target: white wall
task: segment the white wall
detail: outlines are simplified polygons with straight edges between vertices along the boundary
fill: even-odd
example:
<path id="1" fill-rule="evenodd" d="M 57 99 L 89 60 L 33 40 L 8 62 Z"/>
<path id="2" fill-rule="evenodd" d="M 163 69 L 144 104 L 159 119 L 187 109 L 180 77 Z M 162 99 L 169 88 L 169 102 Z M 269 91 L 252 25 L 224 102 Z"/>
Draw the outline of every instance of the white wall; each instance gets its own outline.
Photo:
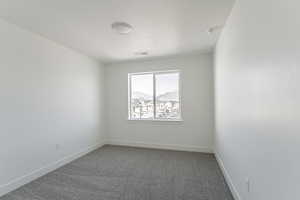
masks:
<path id="1" fill-rule="evenodd" d="M 75 157 L 77 153 L 86 152 L 101 143 L 103 134 L 102 97 L 103 75 L 102 68 L 98 62 L 39 36 L 26 31 L 0 20 L 0 148 L 0 195 L 50 170 Z"/>
<path id="2" fill-rule="evenodd" d="M 300 167 L 300 65 L 300 15 L 299 10 L 300 2 L 295 0 L 238 0 L 217 45 L 215 61 L 216 65 L 215 74 L 216 86 L 216 151 L 219 155 L 237 192 L 243 200 L 288 200 L 299 199 L 300 195 L 299 171 Z M 245 181 L 246 177 L 250 177 L 250 193 L 247 192 Z"/>
<path id="3" fill-rule="evenodd" d="M 135 61 L 116 64 L 112 64 L 105 66 L 105 74 L 107 109 L 109 142 L 113 144 L 123 144 L 128 145 L 188 150 L 207 151 L 211 151 L 212 147 L 214 126 L 213 119 L 213 106 L 214 102 L 213 97 L 213 58 L 212 54 L 204 54 L 200 55 L 180 56 L 169 58 L 154 59 L 150 61 Z M 154 71 L 169 70 L 171 69 L 177 69 L 181 70 L 182 95 L 182 106 L 183 122 L 160 122 L 138 121 L 128 121 L 128 107 L 128 92 L 127 83 L 128 73 L 137 72 Z"/>

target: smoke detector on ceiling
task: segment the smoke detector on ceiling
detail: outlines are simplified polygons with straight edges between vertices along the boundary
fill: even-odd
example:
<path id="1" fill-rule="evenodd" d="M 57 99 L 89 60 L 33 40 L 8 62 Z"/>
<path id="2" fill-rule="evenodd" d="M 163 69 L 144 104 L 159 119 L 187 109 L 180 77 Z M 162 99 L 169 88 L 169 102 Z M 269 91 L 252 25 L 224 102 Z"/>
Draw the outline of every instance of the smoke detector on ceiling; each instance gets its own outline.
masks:
<path id="1" fill-rule="evenodd" d="M 129 34 L 133 29 L 133 27 L 129 24 L 125 22 L 113 22 L 111 26 L 114 31 L 119 34 Z"/>
<path id="2" fill-rule="evenodd" d="M 217 26 L 213 26 L 211 27 L 207 30 L 208 34 L 212 34 L 219 30 L 223 28 L 223 26 L 221 25 L 215 25 Z"/>

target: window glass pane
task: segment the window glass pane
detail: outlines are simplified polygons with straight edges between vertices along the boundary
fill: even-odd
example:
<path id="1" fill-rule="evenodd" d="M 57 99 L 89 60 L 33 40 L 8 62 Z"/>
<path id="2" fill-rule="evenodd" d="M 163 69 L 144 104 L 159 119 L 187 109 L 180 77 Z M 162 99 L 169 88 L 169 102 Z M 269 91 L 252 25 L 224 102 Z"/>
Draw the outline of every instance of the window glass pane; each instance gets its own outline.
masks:
<path id="1" fill-rule="evenodd" d="M 180 115 L 179 88 L 179 73 L 164 73 L 160 74 L 156 74 L 155 77 L 156 83 L 155 81 L 156 93 L 156 118 L 161 119 L 180 119 Z"/>
<path id="2" fill-rule="evenodd" d="M 130 118 L 133 119 L 153 119 L 153 106 L 153 74 L 143 74 L 139 75 L 131 75 L 131 114 Z"/>

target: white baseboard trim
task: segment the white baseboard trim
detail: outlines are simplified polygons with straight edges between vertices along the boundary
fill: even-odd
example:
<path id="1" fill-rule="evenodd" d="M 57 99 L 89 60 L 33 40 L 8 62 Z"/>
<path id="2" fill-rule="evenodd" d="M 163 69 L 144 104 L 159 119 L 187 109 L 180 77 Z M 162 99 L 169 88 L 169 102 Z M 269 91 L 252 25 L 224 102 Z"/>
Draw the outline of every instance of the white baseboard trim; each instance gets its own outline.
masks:
<path id="1" fill-rule="evenodd" d="M 4 185 L 0 185 L 0 197 L 24 185 L 36 179 L 49 173 L 50 172 L 55 170 L 63 166 L 68 163 L 69 163 L 86 154 L 101 147 L 106 144 L 103 142 L 101 142 L 84 149 L 74 154 L 65 157 L 59 160 L 49 164 L 39 169 L 33 171 L 27 174 L 17 178 Z"/>
<path id="2" fill-rule="evenodd" d="M 156 149 L 174 150 L 181 151 L 197 152 L 208 153 L 213 153 L 213 152 L 212 148 L 206 147 L 192 146 L 188 146 L 169 144 L 157 144 L 151 143 L 137 142 L 133 142 L 117 140 L 111 140 L 107 141 L 107 144 L 114 145 L 126 146 L 133 147 L 149 148 Z"/>
<path id="3" fill-rule="evenodd" d="M 235 200 L 242 200 L 242 199 L 233 183 L 232 179 L 225 167 L 225 166 L 221 158 L 217 152 L 214 152 L 216 159 L 224 175 L 226 181 Z"/>

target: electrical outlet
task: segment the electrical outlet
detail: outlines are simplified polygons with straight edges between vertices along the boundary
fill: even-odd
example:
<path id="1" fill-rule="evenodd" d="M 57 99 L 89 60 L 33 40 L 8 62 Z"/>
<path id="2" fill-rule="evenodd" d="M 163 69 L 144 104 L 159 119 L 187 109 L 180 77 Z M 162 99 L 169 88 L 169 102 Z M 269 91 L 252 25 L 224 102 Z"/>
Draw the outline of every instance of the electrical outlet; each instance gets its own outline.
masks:
<path id="1" fill-rule="evenodd" d="M 249 194 L 251 190 L 249 189 L 251 189 L 250 185 L 251 187 L 250 183 L 250 179 L 248 178 L 247 177 L 245 183 L 246 181 L 246 189 Z"/>

